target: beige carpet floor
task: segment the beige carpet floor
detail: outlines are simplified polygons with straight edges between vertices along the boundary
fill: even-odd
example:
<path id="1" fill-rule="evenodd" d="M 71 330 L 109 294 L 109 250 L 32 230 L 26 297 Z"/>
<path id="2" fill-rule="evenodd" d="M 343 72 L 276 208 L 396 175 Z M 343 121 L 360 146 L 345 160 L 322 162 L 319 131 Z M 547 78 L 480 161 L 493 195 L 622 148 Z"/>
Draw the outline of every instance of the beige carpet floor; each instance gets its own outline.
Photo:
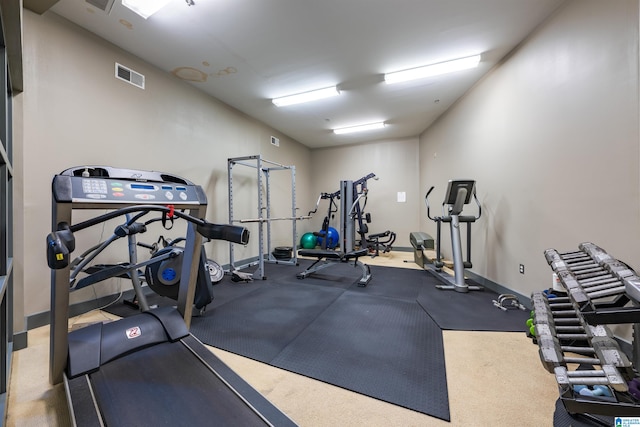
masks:
<path id="1" fill-rule="evenodd" d="M 361 395 L 211 347 L 214 353 L 268 399 L 301 426 L 366 426 L 370 427 L 417 426 L 527 426 L 536 427 L 553 425 L 553 413 L 558 394 L 554 377 L 543 369 L 538 357 L 537 348 L 523 333 L 443 331 L 451 421 L 448 422 Z M 48 380 L 49 327 L 45 326 L 28 331 L 28 347 L 14 353 L 8 397 L 8 411 L 5 425 L 11 427 L 70 426 L 63 385 L 50 386 Z M 368 264 L 394 267 L 419 268 L 413 261 L 413 253 L 392 252 L 370 259 L 362 260 Z M 105 312 L 97 311 L 70 319 L 70 327 L 115 318 Z"/>

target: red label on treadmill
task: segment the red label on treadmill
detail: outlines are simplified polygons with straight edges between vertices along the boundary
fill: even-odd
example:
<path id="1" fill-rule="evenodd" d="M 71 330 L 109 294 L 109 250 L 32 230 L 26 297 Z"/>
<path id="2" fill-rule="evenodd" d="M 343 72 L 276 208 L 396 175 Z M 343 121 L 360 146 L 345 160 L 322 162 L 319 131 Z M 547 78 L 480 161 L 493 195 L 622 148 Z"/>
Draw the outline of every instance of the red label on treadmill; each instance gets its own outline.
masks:
<path id="1" fill-rule="evenodd" d="M 126 330 L 126 335 L 128 339 L 131 339 L 139 337 L 141 334 L 141 332 L 140 327 L 136 327 L 138 326 L 131 328 Z"/>

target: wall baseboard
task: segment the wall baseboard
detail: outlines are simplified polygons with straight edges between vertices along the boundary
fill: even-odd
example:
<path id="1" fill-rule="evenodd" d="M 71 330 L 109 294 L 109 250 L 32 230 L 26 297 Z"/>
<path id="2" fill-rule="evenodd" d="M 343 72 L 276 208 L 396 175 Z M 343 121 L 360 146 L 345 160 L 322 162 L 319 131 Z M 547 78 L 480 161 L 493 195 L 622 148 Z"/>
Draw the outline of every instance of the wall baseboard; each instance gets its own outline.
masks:
<path id="1" fill-rule="evenodd" d="M 28 334 L 26 330 L 24 331 L 14 332 L 13 337 L 13 351 L 21 350 L 22 349 L 27 348 L 28 344 Z"/>

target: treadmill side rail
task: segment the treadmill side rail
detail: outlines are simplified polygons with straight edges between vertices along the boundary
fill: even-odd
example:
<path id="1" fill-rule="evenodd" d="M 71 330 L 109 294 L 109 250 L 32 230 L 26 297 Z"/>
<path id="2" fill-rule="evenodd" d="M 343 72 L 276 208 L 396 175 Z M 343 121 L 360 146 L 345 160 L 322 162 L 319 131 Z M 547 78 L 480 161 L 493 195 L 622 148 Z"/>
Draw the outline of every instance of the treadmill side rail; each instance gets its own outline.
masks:
<path id="1" fill-rule="evenodd" d="M 89 377 L 86 375 L 70 380 L 64 375 L 64 382 L 71 423 L 72 427 L 104 427 L 104 423 L 96 402 Z"/>
<path id="2" fill-rule="evenodd" d="M 244 380 L 208 349 L 194 336 L 190 335 L 182 339 L 182 343 L 196 356 L 237 395 L 258 415 L 269 425 L 280 427 L 295 427 L 298 425 L 282 412 L 260 393 Z"/>

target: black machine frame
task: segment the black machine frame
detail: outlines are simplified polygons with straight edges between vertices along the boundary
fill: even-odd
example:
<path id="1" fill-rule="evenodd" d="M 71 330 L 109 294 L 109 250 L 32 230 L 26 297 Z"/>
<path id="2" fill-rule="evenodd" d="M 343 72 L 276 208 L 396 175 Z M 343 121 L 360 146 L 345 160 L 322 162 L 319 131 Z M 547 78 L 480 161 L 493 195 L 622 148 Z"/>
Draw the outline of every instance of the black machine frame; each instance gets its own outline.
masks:
<path id="1" fill-rule="evenodd" d="M 106 166 L 69 168 L 54 177 L 52 185 L 52 231 L 47 237 L 47 259 L 52 270 L 51 281 L 50 383 L 54 385 L 64 381 L 73 425 L 101 426 L 154 425 L 168 422 L 174 425 L 189 423 L 199 424 L 214 423 L 242 425 L 279 425 L 292 426 L 296 424 L 225 365 L 198 340 L 189 333 L 196 280 L 203 237 L 245 244 L 249 241 L 248 231 L 243 227 L 208 223 L 205 219 L 207 200 L 202 188 L 182 178 L 164 173 L 114 168 Z M 119 216 L 143 211 L 158 212 L 168 219 L 178 218 L 187 222 L 177 308 L 163 307 L 106 324 L 100 323 L 68 332 L 70 279 L 69 255 L 75 248 L 75 233 Z M 72 221 L 72 212 L 77 209 L 112 209 L 107 213 L 75 225 Z M 136 204 L 138 198 L 146 204 Z M 110 275 L 101 270 L 102 277 Z M 114 268 L 113 275 L 121 273 Z"/>
<path id="2" fill-rule="evenodd" d="M 321 199 L 329 199 L 329 212 L 323 223 L 324 241 L 321 249 L 298 249 L 298 255 L 305 257 L 317 258 L 315 262 L 305 270 L 297 274 L 297 278 L 302 279 L 323 269 L 330 267 L 339 261 L 347 263 L 353 261 L 354 266 L 359 266 L 362 274 L 358 282 L 358 286 L 365 287 L 372 278 L 369 266 L 361 262 L 358 258 L 368 255 L 369 247 L 364 237 L 361 236 L 360 245 L 356 245 L 356 222 L 363 226 L 363 216 L 360 204 L 361 198 L 366 198 L 368 191 L 366 184 L 369 179 L 378 179 L 373 172 L 355 181 L 347 180 L 340 181 L 340 189 L 333 193 L 321 193 L 316 204 L 316 209 L 308 214 L 316 212 Z M 335 212 L 339 212 L 340 218 L 340 227 L 339 231 L 340 239 L 339 250 L 327 249 L 329 217 Z M 340 200 L 339 210 L 334 202 L 336 198 Z"/>

